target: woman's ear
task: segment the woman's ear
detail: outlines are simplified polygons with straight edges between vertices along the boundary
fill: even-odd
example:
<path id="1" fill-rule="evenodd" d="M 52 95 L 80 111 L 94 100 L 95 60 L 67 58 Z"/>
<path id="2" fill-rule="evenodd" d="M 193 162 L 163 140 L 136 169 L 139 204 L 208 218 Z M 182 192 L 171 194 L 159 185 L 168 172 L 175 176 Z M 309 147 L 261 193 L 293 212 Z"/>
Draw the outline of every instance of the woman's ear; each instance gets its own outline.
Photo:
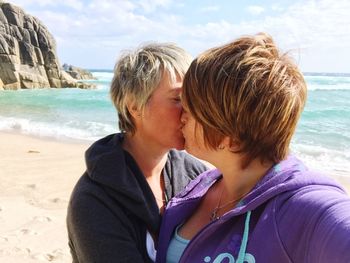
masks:
<path id="1" fill-rule="evenodd" d="M 221 142 L 220 145 L 222 148 L 227 149 L 230 151 L 235 152 L 239 151 L 239 143 L 235 140 L 229 137 L 230 136 L 225 136 Z"/>
<path id="2" fill-rule="evenodd" d="M 126 105 L 129 112 L 131 116 L 135 119 L 140 118 L 141 114 L 141 109 L 138 108 L 136 102 L 135 104 L 135 100 L 129 99 L 128 98 Z"/>

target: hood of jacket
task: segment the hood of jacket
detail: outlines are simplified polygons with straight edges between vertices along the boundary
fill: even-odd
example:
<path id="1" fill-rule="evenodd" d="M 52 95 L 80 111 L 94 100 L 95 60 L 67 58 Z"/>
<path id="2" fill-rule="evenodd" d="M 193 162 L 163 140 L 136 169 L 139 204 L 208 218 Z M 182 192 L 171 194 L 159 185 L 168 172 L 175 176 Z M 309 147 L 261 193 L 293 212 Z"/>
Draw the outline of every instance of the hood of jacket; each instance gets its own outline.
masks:
<path id="1" fill-rule="evenodd" d="M 85 156 L 87 170 L 86 172 L 89 178 L 100 185 L 102 185 L 105 190 L 120 206 L 124 208 L 127 213 L 137 217 L 147 225 L 151 231 L 156 231 L 160 221 L 159 210 L 153 194 L 145 178 L 131 155 L 126 151 L 124 151 L 121 145 L 123 138 L 123 134 L 112 134 L 96 142 L 86 151 Z"/>
<path id="2" fill-rule="evenodd" d="M 315 185 L 325 185 L 337 188 L 341 191 L 345 190 L 330 178 L 320 175 L 320 174 L 310 170 L 299 160 L 291 154 L 287 159 L 273 166 L 266 174 L 243 199 L 239 202 L 239 206 L 230 211 L 230 213 L 238 214 L 242 214 L 248 211 L 251 211 L 272 198 L 284 192 L 296 190 L 304 186 Z M 184 191 L 172 199 L 167 208 L 181 205 L 183 202 L 187 202 L 190 200 L 195 201 L 203 197 L 210 187 L 217 180 L 223 176 L 217 168 L 206 172 L 202 174 L 188 185 Z"/>
<path id="3" fill-rule="evenodd" d="M 290 155 L 287 159 L 273 166 L 245 197 L 241 200 L 237 206 L 224 215 L 218 220 L 210 223 L 195 236 L 199 238 L 213 240 L 217 231 L 219 225 L 229 225 L 232 218 L 239 215 L 245 215 L 246 223 L 242 225 L 242 231 L 244 228 L 244 233 L 239 254 L 240 260 L 236 262 L 242 262 L 245 252 L 249 229 L 249 216 L 254 214 L 255 210 L 277 196 L 289 192 L 297 191 L 306 186 L 319 185 L 325 186 L 333 188 L 337 191 L 344 192 L 344 190 L 332 179 L 308 170 L 304 164 L 294 156 Z M 175 227 L 182 223 L 193 213 L 208 190 L 222 175 L 219 170 L 216 169 L 203 173 L 189 184 L 184 191 L 172 199 L 167 206 L 162 224 L 159 240 L 159 247 L 157 257 L 157 262 L 164 262 L 168 245 Z M 189 248 L 182 254 L 183 258 L 189 258 Z"/>

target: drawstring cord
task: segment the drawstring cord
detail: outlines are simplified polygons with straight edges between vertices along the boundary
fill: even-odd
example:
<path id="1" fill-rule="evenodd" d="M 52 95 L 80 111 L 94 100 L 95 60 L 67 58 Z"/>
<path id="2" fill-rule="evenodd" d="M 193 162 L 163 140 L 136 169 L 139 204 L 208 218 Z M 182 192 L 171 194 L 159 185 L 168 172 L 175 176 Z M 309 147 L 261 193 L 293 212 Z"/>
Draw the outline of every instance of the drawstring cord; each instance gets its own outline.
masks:
<path id="1" fill-rule="evenodd" d="M 245 256 L 246 252 L 247 242 L 248 244 L 249 229 L 249 225 L 250 221 L 251 211 L 248 211 L 246 215 L 246 217 L 244 231 L 242 239 L 241 245 L 238 256 L 236 263 L 243 263 L 244 261 Z"/>

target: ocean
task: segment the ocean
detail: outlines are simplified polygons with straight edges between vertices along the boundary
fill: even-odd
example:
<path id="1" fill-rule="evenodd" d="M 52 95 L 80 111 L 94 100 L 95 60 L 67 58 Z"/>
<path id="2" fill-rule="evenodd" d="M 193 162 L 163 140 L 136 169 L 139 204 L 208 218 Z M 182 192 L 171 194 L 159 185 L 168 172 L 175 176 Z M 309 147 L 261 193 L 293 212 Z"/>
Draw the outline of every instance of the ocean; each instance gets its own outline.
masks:
<path id="1" fill-rule="evenodd" d="M 72 89 L 45 89 L 10 91 L 0 91 L 0 131 L 20 133 L 45 138 L 67 141 L 86 142 L 90 143 L 104 136 L 118 131 L 117 114 L 109 97 L 109 88 L 113 74 L 112 70 L 90 70 L 97 79 L 89 81 L 96 84 L 97 88 L 92 90 Z M 308 100 L 295 134 L 292 141 L 291 150 L 310 167 L 335 176 L 341 176 L 350 179 L 350 75 L 336 74 L 304 73 L 308 86 Z"/>

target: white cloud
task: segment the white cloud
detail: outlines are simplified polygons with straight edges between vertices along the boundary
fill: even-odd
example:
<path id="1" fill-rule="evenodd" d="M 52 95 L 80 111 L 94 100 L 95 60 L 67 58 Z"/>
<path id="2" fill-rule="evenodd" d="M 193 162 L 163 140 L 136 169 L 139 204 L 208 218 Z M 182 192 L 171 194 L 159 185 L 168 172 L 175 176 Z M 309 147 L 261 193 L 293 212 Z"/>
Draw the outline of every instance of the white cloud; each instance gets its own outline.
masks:
<path id="1" fill-rule="evenodd" d="M 91 63 L 85 67 L 97 67 L 101 64 L 108 65 L 99 67 L 111 67 L 120 49 L 134 47 L 145 41 L 155 40 L 176 42 L 187 49 L 194 55 L 206 49 L 226 42 L 244 34 L 254 34 L 260 31 L 265 31 L 271 34 L 283 50 L 296 49 L 295 55 L 306 68 L 326 66 L 332 69 L 328 62 L 332 56 L 328 55 L 327 65 L 323 65 L 322 60 L 327 50 L 329 54 L 338 55 L 339 60 L 345 60 L 336 64 L 347 65 L 349 60 L 350 38 L 348 27 L 350 23 L 350 1 L 344 0 L 313 0 L 296 2 L 295 4 L 278 9 L 278 15 L 266 16 L 267 11 L 261 7 L 255 6 L 255 12 L 264 12 L 257 19 L 234 23 L 224 17 L 218 22 L 190 24 L 180 15 L 172 12 L 179 7 L 179 2 L 164 0 L 153 1 L 147 0 L 136 1 L 126 0 L 93 0 L 81 7 L 82 1 L 77 0 L 70 2 L 71 7 L 68 12 L 59 12 L 52 7 L 66 6 L 69 1 L 31 0 L 14 0 L 17 4 L 24 7 L 27 12 L 38 17 L 48 28 L 57 39 L 59 54 L 63 57 L 65 62 L 74 63 L 74 59 L 79 60 L 78 54 L 82 52 L 99 54 L 100 60 L 84 55 L 84 63 Z M 42 4 L 41 9 L 36 9 L 40 2 Z M 317 63 L 312 62 L 318 57 Z"/>
<path id="2" fill-rule="evenodd" d="M 279 4 L 274 4 L 271 6 L 271 10 L 276 11 L 284 11 L 284 8 Z"/>
<path id="3" fill-rule="evenodd" d="M 68 6 L 66 7 L 70 7 L 76 10 L 81 11 L 83 9 L 84 5 L 85 4 L 81 1 L 77 0 L 70 0 L 68 1 L 62 1 L 63 5 Z"/>
<path id="4" fill-rule="evenodd" d="M 345 0 L 335 1 L 325 0 L 315 1 L 300 2 L 286 9 L 280 16 L 274 17 L 268 17 L 254 23 L 257 29 L 263 28 L 272 34 L 281 46 L 286 50 L 292 49 L 296 50 L 295 56 L 300 58 L 300 64 L 305 71 L 337 71 L 336 65 L 332 66 L 322 58 L 329 57 L 331 53 L 336 59 L 334 64 L 338 64 L 338 60 L 344 60 L 344 56 L 350 59 L 348 50 L 350 49 L 350 35 L 348 29 L 350 22 L 350 17 L 347 15 L 350 10 L 350 2 Z M 343 55 L 337 55 L 342 51 Z M 347 68 L 342 71 L 349 71 Z M 315 60 L 316 56 L 319 59 Z"/>
<path id="5" fill-rule="evenodd" d="M 255 6 L 248 6 L 247 9 L 248 12 L 253 15 L 258 15 L 264 12 L 265 9 L 263 7 L 254 5 Z"/>
<path id="6" fill-rule="evenodd" d="M 82 1 L 78 0 L 61 1 L 53 0 L 12 0 L 10 1 L 6 1 L 4 2 L 9 2 L 14 4 L 23 8 L 32 8 L 36 6 L 43 8 L 44 7 L 53 7 L 64 6 L 75 9 L 76 10 L 80 10 L 82 9 L 84 5 Z"/>
<path id="7" fill-rule="evenodd" d="M 214 6 L 207 6 L 200 8 L 200 10 L 198 11 L 206 13 L 207 12 L 216 12 L 220 10 L 220 6 L 216 5 Z"/>
<path id="8" fill-rule="evenodd" d="M 279 46 L 285 51 L 291 50 L 292 54 L 302 67 L 303 70 L 312 71 L 339 71 L 339 64 L 343 65 L 343 71 L 349 72 L 348 62 L 343 62 L 350 59 L 349 55 L 350 45 L 350 34 L 348 29 L 350 22 L 350 1 L 342 0 L 335 2 L 330 0 L 310 1 L 303 1 L 286 8 L 282 13 L 275 17 L 267 16 L 260 19 L 234 24 L 224 20 L 214 23 L 210 23 L 189 28 L 186 33 L 191 40 L 189 45 L 197 51 L 226 42 L 239 36 L 245 34 L 254 34 L 261 31 L 267 32 L 273 36 Z M 329 64 L 329 60 L 332 55 L 334 56 L 334 66 Z"/>
<path id="9" fill-rule="evenodd" d="M 154 12 L 158 7 L 162 7 L 165 8 L 169 6 L 172 4 L 172 0 L 139 0 L 138 3 L 139 7 L 140 5 L 146 13 Z"/>

